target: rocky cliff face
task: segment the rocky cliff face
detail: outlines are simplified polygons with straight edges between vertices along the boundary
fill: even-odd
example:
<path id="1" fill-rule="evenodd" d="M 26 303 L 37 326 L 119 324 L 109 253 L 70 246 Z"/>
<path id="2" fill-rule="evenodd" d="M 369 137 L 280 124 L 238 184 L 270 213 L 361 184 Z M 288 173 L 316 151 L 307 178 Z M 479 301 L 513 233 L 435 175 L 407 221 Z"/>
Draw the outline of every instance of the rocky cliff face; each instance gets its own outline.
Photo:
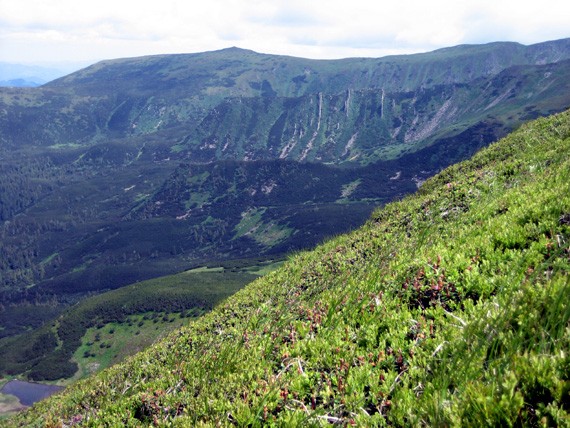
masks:
<path id="1" fill-rule="evenodd" d="M 188 152 L 188 158 L 203 161 L 222 159 L 254 160 L 275 158 L 315 162 L 368 164 L 378 160 L 394 159 L 432 144 L 439 138 L 451 137 L 481 122 L 500 122 L 499 128 L 513 128 L 532 112 L 541 114 L 537 105 L 550 89 L 566 87 L 570 63 L 565 61 L 554 65 L 536 66 L 523 66 L 506 70 L 491 78 L 479 78 L 467 84 L 451 84 L 417 88 L 411 91 L 390 91 L 374 88 L 354 90 L 349 88 L 340 93 L 331 94 L 322 92 L 294 98 L 273 97 L 269 98 L 228 98 L 210 111 L 197 127 L 177 147 Z M 505 111 L 509 111 L 509 118 L 503 116 Z M 505 134 L 505 130 L 497 129 L 499 134 Z M 552 111 L 559 109 L 552 103 Z"/>

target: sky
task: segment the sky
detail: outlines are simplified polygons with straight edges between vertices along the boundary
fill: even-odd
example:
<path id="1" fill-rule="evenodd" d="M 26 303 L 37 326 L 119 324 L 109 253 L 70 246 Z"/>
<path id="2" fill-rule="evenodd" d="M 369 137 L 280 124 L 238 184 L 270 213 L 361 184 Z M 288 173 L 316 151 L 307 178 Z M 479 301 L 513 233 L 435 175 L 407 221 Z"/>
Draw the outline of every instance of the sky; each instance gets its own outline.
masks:
<path id="1" fill-rule="evenodd" d="M 519 0 L 403 0 L 393 1 L 371 0 L 128 0 L 0 0 L 0 62 L 46 65 L 91 63 L 105 59 L 169 53 L 189 53 L 215 50 L 235 46 L 263 53 L 280 54 L 319 59 L 329 59 L 349 57 L 380 57 L 388 55 L 424 52 L 465 43 L 474 44 L 498 41 L 514 41 L 527 44 L 570 37 L 570 0 L 523 1 Z"/>

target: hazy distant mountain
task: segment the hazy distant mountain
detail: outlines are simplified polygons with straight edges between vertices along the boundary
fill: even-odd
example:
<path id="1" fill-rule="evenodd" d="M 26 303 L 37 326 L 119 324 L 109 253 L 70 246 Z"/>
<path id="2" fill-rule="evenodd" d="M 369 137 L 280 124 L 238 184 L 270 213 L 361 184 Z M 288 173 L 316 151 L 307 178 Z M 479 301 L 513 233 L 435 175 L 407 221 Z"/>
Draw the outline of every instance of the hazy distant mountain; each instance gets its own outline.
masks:
<path id="1" fill-rule="evenodd" d="M 41 82 L 33 81 L 19 78 L 17 79 L 6 80 L 0 81 L 0 86 L 3 87 L 36 87 L 46 82 Z"/>
<path id="2" fill-rule="evenodd" d="M 49 67 L 34 65 L 28 65 L 0 62 L 0 86 L 7 87 L 36 87 L 63 76 L 82 67 L 79 65 L 63 64 L 59 67 Z"/>

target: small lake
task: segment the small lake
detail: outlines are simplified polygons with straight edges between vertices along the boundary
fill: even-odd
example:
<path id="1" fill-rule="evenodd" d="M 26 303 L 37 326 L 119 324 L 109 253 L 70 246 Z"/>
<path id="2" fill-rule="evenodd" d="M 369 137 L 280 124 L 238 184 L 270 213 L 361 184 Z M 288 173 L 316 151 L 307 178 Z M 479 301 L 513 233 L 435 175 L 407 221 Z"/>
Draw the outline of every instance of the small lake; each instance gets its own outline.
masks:
<path id="1" fill-rule="evenodd" d="M 43 399 L 63 389 L 63 387 L 59 386 L 28 382 L 17 380 L 11 380 L 3 386 L 0 392 L 4 394 L 9 394 L 17 397 L 22 405 L 29 406 L 33 405 L 34 403 Z"/>

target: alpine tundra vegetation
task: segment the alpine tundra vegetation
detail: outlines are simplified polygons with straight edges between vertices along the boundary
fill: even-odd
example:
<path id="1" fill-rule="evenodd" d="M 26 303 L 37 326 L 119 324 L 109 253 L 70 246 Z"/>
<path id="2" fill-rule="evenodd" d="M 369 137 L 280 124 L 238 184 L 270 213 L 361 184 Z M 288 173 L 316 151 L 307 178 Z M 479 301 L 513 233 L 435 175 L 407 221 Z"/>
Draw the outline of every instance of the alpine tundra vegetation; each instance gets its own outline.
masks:
<path id="1" fill-rule="evenodd" d="M 425 182 L 415 194 L 376 210 L 362 228 L 330 240 L 313 250 L 292 255 L 282 267 L 250 284 L 206 314 L 136 356 L 75 384 L 4 423 L 8 426 L 318 426 L 339 425 L 380 426 L 568 426 L 570 406 L 570 306 L 570 111 L 528 123 L 497 143 L 478 152 L 473 158 L 448 168 Z"/>

